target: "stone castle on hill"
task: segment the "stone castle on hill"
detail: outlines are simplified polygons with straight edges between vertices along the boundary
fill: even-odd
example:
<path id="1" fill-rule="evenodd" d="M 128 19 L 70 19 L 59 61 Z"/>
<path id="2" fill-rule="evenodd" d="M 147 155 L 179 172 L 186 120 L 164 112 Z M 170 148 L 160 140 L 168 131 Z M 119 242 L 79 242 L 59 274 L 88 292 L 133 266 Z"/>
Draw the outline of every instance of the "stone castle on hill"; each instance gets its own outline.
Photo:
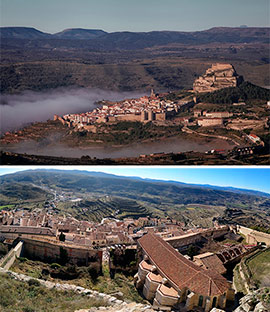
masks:
<path id="1" fill-rule="evenodd" d="M 194 81 L 193 88 L 194 92 L 199 92 L 197 93 L 206 92 L 212 92 L 221 89 L 231 87 L 235 87 L 239 85 L 243 81 L 243 77 L 238 75 L 237 74 L 232 64 L 225 64 L 217 63 L 212 65 L 212 67 L 206 70 L 206 73 Z"/>

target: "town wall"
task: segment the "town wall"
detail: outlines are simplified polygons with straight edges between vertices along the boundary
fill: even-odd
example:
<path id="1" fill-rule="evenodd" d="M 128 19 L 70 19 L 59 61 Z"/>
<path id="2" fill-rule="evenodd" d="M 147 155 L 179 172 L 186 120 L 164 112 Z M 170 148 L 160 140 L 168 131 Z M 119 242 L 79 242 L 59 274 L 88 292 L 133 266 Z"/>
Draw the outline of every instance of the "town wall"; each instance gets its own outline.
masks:
<path id="1" fill-rule="evenodd" d="M 24 255 L 29 258 L 38 259 L 45 261 L 52 262 L 67 260 L 67 262 L 75 264 L 81 266 L 87 266 L 93 262 L 98 263 L 101 268 L 102 261 L 102 251 L 95 250 L 86 248 L 81 248 L 76 246 L 70 246 L 63 243 L 54 244 L 50 242 L 35 240 L 24 238 Z M 67 258 L 63 260 L 63 256 L 66 256 Z"/>
<path id="2" fill-rule="evenodd" d="M 7 255 L 0 260 L 0 267 L 1 267 L 6 270 L 10 270 L 9 269 L 13 264 L 16 258 L 21 256 L 22 253 L 23 243 L 21 240 L 15 247 L 11 249 Z"/>
<path id="3" fill-rule="evenodd" d="M 198 124 L 199 126 L 203 126 L 207 127 L 208 126 L 223 125 L 223 121 L 224 122 L 222 118 L 204 118 L 202 119 L 198 119 Z"/>
<path id="4" fill-rule="evenodd" d="M 225 226 L 224 227 L 213 229 L 206 230 L 202 232 L 196 233 L 187 234 L 179 236 L 167 238 L 163 239 L 175 248 L 182 248 L 194 243 L 202 241 L 203 237 L 210 237 L 217 238 L 222 236 L 229 232 L 229 227 Z"/>
<path id="5" fill-rule="evenodd" d="M 247 243 L 250 244 L 264 243 L 268 246 L 270 246 L 270 234 L 265 233 L 261 232 L 245 227 L 238 225 L 237 228 L 238 232 L 246 236 Z"/>
<path id="6" fill-rule="evenodd" d="M 109 116 L 108 119 L 109 122 L 126 121 L 141 121 L 141 115 L 133 114 L 127 114 L 123 115 L 119 115 L 113 116 Z"/>

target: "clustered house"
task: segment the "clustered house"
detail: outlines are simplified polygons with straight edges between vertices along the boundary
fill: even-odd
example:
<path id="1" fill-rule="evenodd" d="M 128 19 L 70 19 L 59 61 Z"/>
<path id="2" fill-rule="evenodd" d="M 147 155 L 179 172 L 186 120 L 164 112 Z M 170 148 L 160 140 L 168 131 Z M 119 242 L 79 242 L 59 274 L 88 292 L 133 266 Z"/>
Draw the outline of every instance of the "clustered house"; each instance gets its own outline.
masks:
<path id="1" fill-rule="evenodd" d="M 214 307 L 225 308 L 227 301 L 234 301 L 234 291 L 230 282 L 216 270 L 203 268 L 185 257 L 159 236 L 152 233 L 148 233 L 138 240 L 138 246 L 140 261 L 137 274 L 135 276 L 135 284 L 137 288 L 142 290 L 146 299 L 153 302 L 153 306 L 157 308 L 182 307 L 189 311 L 196 307 L 200 307 L 205 311 L 209 311 Z"/>

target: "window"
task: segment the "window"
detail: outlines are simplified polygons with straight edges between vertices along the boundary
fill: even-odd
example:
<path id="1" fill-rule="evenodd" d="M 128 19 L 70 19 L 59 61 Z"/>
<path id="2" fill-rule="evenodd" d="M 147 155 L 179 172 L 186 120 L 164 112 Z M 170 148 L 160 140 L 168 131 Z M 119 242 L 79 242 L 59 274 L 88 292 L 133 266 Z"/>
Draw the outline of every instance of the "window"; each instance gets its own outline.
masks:
<path id="1" fill-rule="evenodd" d="M 217 298 L 215 296 L 213 299 L 212 307 L 216 307 Z"/>
<path id="2" fill-rule="evenodd" d="M 203 306 L 203 296 L 201 295 L 200 294 L 199 299 L 198 305 L 201 307 Z"/>

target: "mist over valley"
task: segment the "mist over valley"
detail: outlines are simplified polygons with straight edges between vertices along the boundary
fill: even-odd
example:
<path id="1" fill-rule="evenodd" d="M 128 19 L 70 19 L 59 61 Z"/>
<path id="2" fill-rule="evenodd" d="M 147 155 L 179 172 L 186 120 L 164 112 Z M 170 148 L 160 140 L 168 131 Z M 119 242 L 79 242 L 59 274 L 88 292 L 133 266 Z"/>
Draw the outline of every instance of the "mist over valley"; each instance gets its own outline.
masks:
<path id="1" fill-rule="evenodd" d="M 52 89 L 40 92 L 34 91 L 25 91 L 19 94 L 5 94 L 0 97 L 1 125 L 0 133 L 19 129 L 28 124 L 34 122 L 46 121 L 48 119 L 53 119 L 54 114 L 62 115 L 72 113 L 80 113 L 93 110 L 96 106 L 96 101 L 107 100 L 116 101 L 140 96 L 143 93 L 135 92 L 118 92 L 106 90 L 81 88 L 71 88 L 64 88 Z"/>

